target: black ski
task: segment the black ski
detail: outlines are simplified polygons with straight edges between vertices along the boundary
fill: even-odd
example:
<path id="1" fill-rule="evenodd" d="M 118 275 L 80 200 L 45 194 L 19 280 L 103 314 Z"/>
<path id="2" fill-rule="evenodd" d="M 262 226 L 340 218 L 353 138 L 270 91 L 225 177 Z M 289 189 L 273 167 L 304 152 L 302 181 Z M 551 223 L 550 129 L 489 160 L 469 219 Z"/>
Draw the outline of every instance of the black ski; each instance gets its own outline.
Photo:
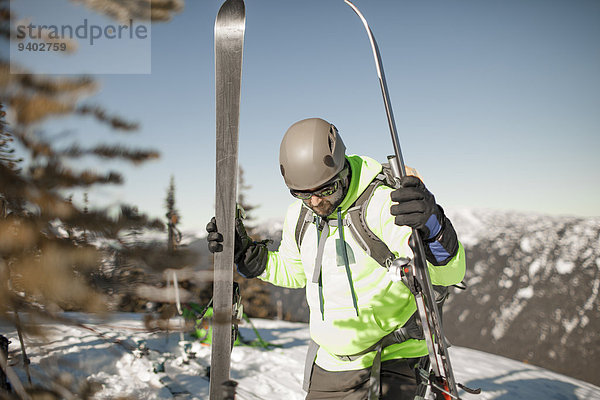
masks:
<path id="1" fill-rule="evenodd" d="M 230 366 L 230 357 L 232 345 L 232 312 L 235 220 L 236 210 L 238 171 L 238 137 L 243 45 L 245 28 L 245 6 L 243 0 L 227 0 L 220 8 L 215 23 L 215 73 L 216 109 L 216 221 L 223 238 L 223 251 L 214 254 L 213 331 L 211 357 L 210 400 L 223 400 L 223 383 L 229 380 Z"/>
<path id="2" fill-rule="evenodd" d="M 440 316 L 436 303 L 436 299 L 429 275 L 423 243 L 417 230 L 413 229 L 410 244 L 414 256 L 410 263 L 401 267 L 411 275 L 407 278 L 412 282 L 409 286 L 415 297 L 418 312 L 423 328 L 428 349 L 432 376 L 428 377 L 429 386 L 436 395 L 436 399 L 459 399 L 457 386 L 451 365 Z M 389 161 L 397 181 L 406 174 L 405 167 L 390 100 L 381 57 L 377 43 L 371 30 L 365 18 L 355 5 L 348 0 L 344 0 L 360 18 L 368 34 L 375 61 L 395 154 Z"/>

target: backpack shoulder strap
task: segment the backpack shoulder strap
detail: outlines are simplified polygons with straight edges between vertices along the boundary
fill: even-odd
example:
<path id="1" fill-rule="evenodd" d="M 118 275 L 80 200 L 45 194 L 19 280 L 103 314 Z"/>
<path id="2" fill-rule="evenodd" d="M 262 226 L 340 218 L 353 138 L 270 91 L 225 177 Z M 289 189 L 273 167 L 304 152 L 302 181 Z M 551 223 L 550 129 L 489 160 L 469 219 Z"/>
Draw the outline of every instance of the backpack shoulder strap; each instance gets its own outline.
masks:
<path id="1" fill-rule="evenodd" d="M 312 376 L 312 369 L 320 346 L 311 338 L 309 342 L 309 346 L 307 352 L 305 362 L 304 376 L 303 383 L 303 389 L 305 392 L 309 392 L 310 385 Z"/>
<path id="2" fill-rule="evenodd" d="M 381 173 L 373 180 L 348 211 L 350 219 L 350 228 L 353 235 L 357 241 L 370 257 L 374 259 L 382 266 L 387 268 L 391 262 L 395 257 L 389 248 L 368 226 L 365 219 L 366 209 L 376 189 L 381 185 L 391 186 L 390 178 L 391 174 L 386 173 L 386 165 L 384 165 Z"/>
<path id="3" fill-rule="evenodd" d="M 310 225 L 314 220 L 314 216 L 312 212 L 303 204 L 301 207 L 298 219 L 295 230 L 295 240 L 299 250 L 300 249 L 302 241 L 307 230 Z"/>

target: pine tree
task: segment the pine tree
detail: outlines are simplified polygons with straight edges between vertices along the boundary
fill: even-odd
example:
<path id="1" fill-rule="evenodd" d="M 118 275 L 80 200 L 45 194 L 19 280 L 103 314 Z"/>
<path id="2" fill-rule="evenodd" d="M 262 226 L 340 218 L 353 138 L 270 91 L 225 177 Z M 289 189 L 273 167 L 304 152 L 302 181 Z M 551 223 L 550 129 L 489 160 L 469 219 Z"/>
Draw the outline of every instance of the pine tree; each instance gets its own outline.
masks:
<path id="1" fill-rule="evenodd" d="M 122 204 L 117 214 L 89 205 L 87 194 L 92 187 L 122 183 L 123 178 L 117 170 L 94 171 L 78 168 L 78 161 L 83 157 L 92 157 L 106 161 L 118 160 L 138 164 L 159 157 L 158 153 L 151 149 L 131 148 L 112 143 L 89 147 L 74 144 L 60 149 L 48 138 L 52 135 L 44 127 L 45 122 L 64 116 L 75 115 L 109 127 L 115 132 L 132 132 L 140 128 L 136 122 L 114 114 L 107 108 L 85 102 L 97 89 L 98 83 L 89 76 L 45 76 L 31 73 L 26 66 L 11 65 L 20 74 L 10 74 L 11 66 L 3 53 L 0 57 L 0 108 L 3 104 L 10 113 L 10 127 L 0 122 L 0 217 L 0 295 L 0 318 L 17 324 L 15 317 L 21 312 L 53 318 L 57 310 L 107 311 L 106 288 L 124 298 L 129 297 L 131 310 L 138 311 L 147 300 L 139 295 L 138 286 L 164 282 L 164 270 L 195 265 L 196 258 L 182 247 L 171 255 L 163 241 L 162 247 L 126 238 L 128 232 L 139 238 L 146 229 L 164 230 L 164 224 L 159 220 L 150 218 L 132 205 Z M 116 0 L 71 0 L 116 20 L 143 19 L 158 22 L 167 21 L 183 8 L 183 0 L 142 0 L 131 2 Z M 0 40 L 9 40 L 19 17 L 10 13 L 9 0 L 0 0 Z M 14 154 L 14 144 L 23 149 L 23 162 Z M 68 199 L 79 199 L 78 193 L 85 193 L 83 204 Z M 84 386 L 71 397 L 82 397 Z M 48 388 L 53 383 L 50 375 Z"/>
<path id="2" fill-rule="evenodd" d="M 275 305 L 271 303 L 270 295 L 269 284 L 258 279 L 238 279 L 238 283 L 242 294 L 244 309 L 248 316 L 262 318 L 273 317 L 276 313 Z M 238 177 L 238 204 L 246 211 L 246 217 L 244 221 L 244 225 L 249 235 L 253 236 L 255 227 L 251 222 L 254 218 L 251 212 L 259 207 L 258 206 L 247 203 L 246 193 L 252 187 L 246 183 L 243 168 L 240 166 Z M 262 238 L 255 238 L 259 240 Z"/>
<path id="3" fill-rule="evenodd" d="M 180 221 L 180 217 L 178 212 L 175 207 L 175 184 L 174 177 L 171 175 L 169 187 L 167 192 L 166 203 L 167 213 L 166 213 L 168 232 L 168 236 L 167 245 L 169 253 L 173 253 L 176 249 L 182 237 L 181 233 L 177 227 L 177 225 Z"/>
<path id="4" fill-rule="evenodd" d="M 238 172 L 238 199 L 237 201 L 238 205 L 242 207 L 245 212 L 245 217 L 244 224 L 248 232 L 251 233 L 254 228 L 251 223 L 254 219 L 254 218 L 251 212 L 258 207 L 248 203 L 246 197 L 246 191 L 252 188 L 250 185 L 246 184 L 243 168 L 240 165 Z"/>
<path id="5" fill-rule="evenodd" d="M 118 160 L 139 164 L 159 156 L 153 149 L 130 148 L 117 144 L 105 144 L 86 148 L 75 144 L 65 148 L 57 148 L 44 128 L 45 121 L 69 115 L 91 118 L 98 123 L 106 125 L 116 132 L 130 132 L 140 128 L 138 124 L 112 114 L 102 107 L 84 102 L 98 87 L 95 80 L 86 76 L 47 76 L 30 73 L 26 66 L 12 65 L 21 74 L 11 74 L 10 62 L 3 53 L 0 57 L 0 217 L 0 318 L 18 324 L 16 317 L 22 312 L 53 318 L 58 310 L 74 310 L 106 312 L 108 302 L 101 283 L 111 274 L 117 276 L 129 266 L 158 271 L 180 261 L 166 260 L 161 248 L 154 251 L 127 244 L 123 232 L 148 229 L 164 230 L 164 223 L 137 211 L 134 206 L 123 204 L 117 216 L 103 208 L 90 208 L 85 199 L 83 207 L 69 200 L 69 193 L 87 192 L 92 187 L 122 183 L 123 179 L 118 171 L 97 171 L 79 168 L 76 161 L 85 156 L 107 161 Z M 133 2 L 78 0 L 97 11 L 118 18 L 140 17 L 141 4 L 151 0 Z M 183 0 L 152 0 L 152 12 L 144 17 L 153 21 L 167 21 L 173 13 L 181 11 Z M 8 0 L 0 0 L 0 40 L 9 40 L 18 16 L 11 14 Z M 108 249 L 115 252 L 124 269 L 105 271 Z M 23 162 L 14 155 L 14 143 L 23 149 Z M 12 116 L 10 128 L 4 124 L 4 106 Z M 102 6 L 111 3 L 113 12 Z"/>

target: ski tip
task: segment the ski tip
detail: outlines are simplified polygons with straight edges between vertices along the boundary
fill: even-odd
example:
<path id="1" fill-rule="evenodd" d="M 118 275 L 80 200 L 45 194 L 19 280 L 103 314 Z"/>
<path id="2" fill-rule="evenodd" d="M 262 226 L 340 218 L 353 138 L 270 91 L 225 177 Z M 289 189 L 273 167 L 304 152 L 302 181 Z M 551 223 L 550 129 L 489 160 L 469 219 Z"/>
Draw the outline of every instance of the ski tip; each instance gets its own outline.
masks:
<path id="1" fill-rule="evenodd" d="M 358 9 L 358 7 L 349 0 L 344 0 L 344 3 L 351 7 L 357 14 L 362 15 Z"/>
<path id="2" fill-rule="evenodd" d="M 215 29 L 226 26 L 229 27 L 237 25 L 242 29 L 244 29 L 245 21 L 245 4 L 243 0 L 226 0 L 221 6 L 218 12 L 215 23 Z"/>
<path id="3" fill-rule="evenodd" d="M 361 12 L 356 5 L 355 5 L 349 0 L 344 0 L 344 1 L 347 5 L 351 7 L 351 8 L 360 19 L 362 22 L 369 35 L 371 42 L 374 43 L 374 38 L 371 31 L 367 21 L 363 14 Z"/>

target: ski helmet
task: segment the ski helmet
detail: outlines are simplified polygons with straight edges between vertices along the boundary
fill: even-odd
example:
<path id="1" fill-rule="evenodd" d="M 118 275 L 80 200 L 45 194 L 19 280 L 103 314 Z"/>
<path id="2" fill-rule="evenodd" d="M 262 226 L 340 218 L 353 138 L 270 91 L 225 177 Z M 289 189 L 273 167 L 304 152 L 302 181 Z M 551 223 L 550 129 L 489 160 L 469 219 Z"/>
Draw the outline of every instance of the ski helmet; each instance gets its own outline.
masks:
<path id="1" fill-rule="evenodd" d="M 290 189 L 301 190 L 307 190 L 321 186 L 335 177 L 345 167 L 345 146 L 335 126 L 320 118 L 309 118 L 294 123 L 286 132 L 280 145 L 280 170 L 286 184 Z"/>

